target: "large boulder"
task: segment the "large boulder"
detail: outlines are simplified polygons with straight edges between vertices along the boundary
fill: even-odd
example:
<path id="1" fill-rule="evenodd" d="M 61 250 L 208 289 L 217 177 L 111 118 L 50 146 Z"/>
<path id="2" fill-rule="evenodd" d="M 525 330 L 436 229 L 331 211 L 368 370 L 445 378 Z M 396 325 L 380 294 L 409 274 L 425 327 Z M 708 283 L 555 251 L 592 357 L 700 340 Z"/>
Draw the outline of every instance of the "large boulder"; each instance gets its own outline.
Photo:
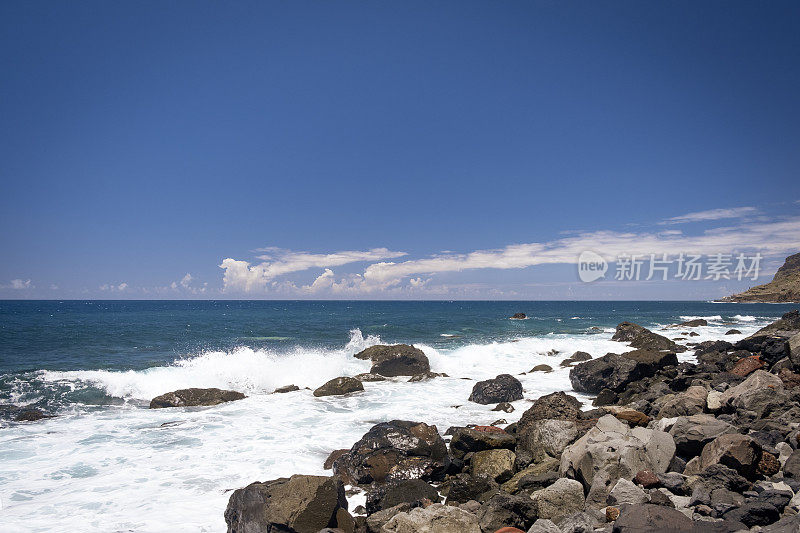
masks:
<path id="1" fill-rule="evenodd" d="M 430 372 L 429 360 L 421 350 L 413 346 L 402 344 L 395 345 L 374 345 L 354 355 L 357 359 L 369 360 L 373 363 L 370 373 L 389 377 L 400 376 L 412 376 Z"/>
<path id="2" fill-rule="evenodd" d="M 741 383 L 724 391 L 720 397 L 720 402 L 723 407 L 751 411 L 762 417 L 770 412 L 775 406 L 784 402 L 786 398 L 783 383 L 779 377 L 764 370 L 756 370 Z"/>
<path id="3" fill-rule="evenodd" d="M 685 351 L 685 349 L 666 337 L 657 334 L 639 325 L 628 322 L 623 322 L 618 325 L 615 333 L 611 340 L 629 343 L 631 347 L 653 351 L 662 351 L 664 350 L 674 352 L 681 351 Z"/>
<path id="4" fill-rule="evenodd" d="M 420 479 L 431 480 L 440 479 L 448 468 L 450 461 L 446 446 L 436 427 L 416 422 L 396 420 L 375 425 L 345 454 L 335 461 L 333 467 L 334 473 L 350 484 L 365 484 L 406 479 Z"/>
<path id="5" fill-rule="evenodd" d="M 467 533 L 482 533 L 476 515 L 454 506 L 447 506 L 439 504 L 434 504 L 424 508 L 418 507 L 406 512 L 401 512 L 394 515 L 381 529 L 381 533 L 450 533 L 454 532 Z"/>
<path id="6" fill-rule="evenodd" d="M 337 512 L 341 509 L 347 511 L 347 503 L 342 482 L 332 477 L 296 475 L 289 478 L 284 478 L 263 482 L 253 483 L 244 488 L 235 490 L 230 498 L 224 515 L 228 533 L 251 533 L 277 531 L 304 533 L 315 533 L 326 527 L 338 527 Z"/>
<path id="7" fill-rule="evenodd" d="M 578 438 L 580 429 L 577 421 L 570 420 L 546 419 L 544 420 L 535 420 L 521 432 L 518 432 L 518 448 L 529 451 L 533 462 L 538 463 L 549 457 L 559 458 L 564 449 Z"/>
<path id="8" fill-rule="evenodd" d="M 746 478 L 751 479 L 755 477 L 762 452 L 761 446 L 751 437 L 736 433 L 722 435 L 705 445 L 700 456 L 699 467 L 701 471 L 715 464 L 720 464 L 733 469 Z"/>
<path id="9" fill-rule="evenodd" d="M 541 397 L 535 400 L 530 408 L 525 411 L 518 422 L 518 432 L 529 426 L 535 420 L 553 419 L 568 420 L 574 420 L 580 417 L 581 411 L 581 402 L 576 398 L 563 392 L 559 391 Z"/>
<path id="10" fill-rule="evenodd" d="M 497 482 L 502 483 L 510 479 L 514 473 L 514 467 L 516 455 L 513 451 L 506 449 L 493 449 L 478 452 L 473 455 L 471 459 L 471 465 L 472 475 L 477 478 L 486 478 Z"/>
<path id="11" fill-rule="evenodd" d="M 792 364 L 795 368 L 800 368 L 800 332 L 790 337 L 789 342 L 789 357 Z"/>
<path id="12" fill-rule="evenodd" d="M 604 506 L 608 493 L 615 481 L 621 478 L 632 479 L 639 471 L 647 469 L 657 474 L 666 472 L 675 454 L 675 444 L 671 436 L 665 432 L 639 427 L 632 428 L 612 415 L 605 415 L 598 420 L 596 426 L 562 452 L 560 470 L 561 475 L 571 477 L 581 482 L 588 491 L 587 503 L 599 507 Z"/>
<path id="13" fill-rule="evenodd" d="M 647 377 L 653 376 L 657 371 L 667 366 L 677 365 L 678 361 L 674 352 L 670 353 L 645 350 L 635 350 L 621 355 L 611 354 L 578 364 L 571 369 L 569 376 L 574 390 L 582 392 L 598 393 L 604 389 L 608 389 L 614 392 L 621 392 L 631 383 Z"/>
<path id="14" fill-rule="evenodd" d="M 190 388 L 175 391 L 163 394 L 152 399 L 150 405 L 150 409 L 159 408 L 200 406 L 211 406 L 223 403 L 242 399 L 246 396 L 240 392 L 215 388 Z"/>
<path id="15" fill-rule="evenodd" d="M 330 380 L 315 390 L 312 394 L 316 397 L 320 397 L 336 395 L 342 395 L 354 392 L 363 391 L 364 389 L 362 382 L 354 378 L 348 377 L 338 377 Z"/>
<path id="16" fill-rule="evenodd" d="M 534 504 L 538 518 L 549 519 L 558 524 L 565 518 L 584 509 L 585 500 L 583 487 L 581 483 L 575 480 L 565 478 L 561 478 L 549 487 L 539 490 L 531 494 L 531 498 Z"/>
<path id="17" fill-rule="evenodd" d="M 709 392 L 702 386 L 690 386 L 687 390 L 677 394 L 669 395 L 661 406 L 658 413 L 659 418 L 684 416 L 688 416 L 702 413 L 706 405 L 706 400 Z"/>
<path id="18" fill-rule="evenodd" d="M 490 404 L 504 402 L 512 402 L 523 398 L 523 390 L 521 382 L 517 379 L 509 374 L 500 374 L 495 378 L 477 382 L 474 386 L 469 401 L 485 405 Z"/>
<path id="19" fill-rule="evenodd" d="M 482 431 L 470 428 L 456 428 L 453 432 L 452 438 L 450 442 L 450 450 L 452 455 L 461 460 L 467 453 L 493 449 L 505 449 L 514 450 L 516 443 L 516 438 L 502 430 L 496 431 Z"/>
<path id="20" fill-rule="evenodd" d="M 731 433 L 736 433 L 736 429 L 730 424 L 709 414 L 697 414 L 689 416 L 681 416 L 676 419 L 669 432 L 675 442 L 677 454 L 688 458 L 698 456 L 702 451 L 704 446 L 721 435 Z"/>

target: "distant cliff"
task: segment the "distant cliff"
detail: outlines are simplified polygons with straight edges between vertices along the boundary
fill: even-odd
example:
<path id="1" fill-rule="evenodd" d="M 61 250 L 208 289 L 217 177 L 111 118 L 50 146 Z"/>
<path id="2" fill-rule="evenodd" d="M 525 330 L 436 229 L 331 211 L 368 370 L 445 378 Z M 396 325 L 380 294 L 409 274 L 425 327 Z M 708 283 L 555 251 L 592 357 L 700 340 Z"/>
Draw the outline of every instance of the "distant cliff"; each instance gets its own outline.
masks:
<path id="1" fill-rule="evenodd" d="M 754 287 L 744 292 L 723 298 L 722 301 L 728 302 L 753 303 L 771 303 L 800 302 L 800 252 L 787 258 L 783 266 L 778 270 L 770 283 Z"/>

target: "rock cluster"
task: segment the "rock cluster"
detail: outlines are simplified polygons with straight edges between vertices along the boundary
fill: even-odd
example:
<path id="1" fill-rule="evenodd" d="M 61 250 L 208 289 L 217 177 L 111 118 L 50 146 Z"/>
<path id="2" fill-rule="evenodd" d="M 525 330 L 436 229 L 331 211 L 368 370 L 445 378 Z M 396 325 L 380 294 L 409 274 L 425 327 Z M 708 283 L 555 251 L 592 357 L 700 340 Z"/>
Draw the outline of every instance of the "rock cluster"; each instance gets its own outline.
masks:
<path id="1" fill-rule="evenodd" d="M 622 323 L 617 333 L 638 350 L 574 362 L 569 374 L 575 390 L 598 394 L 594 410 L 583 410 L 580 400 L 561 391 L 538 398 L 523 412 L 518 422 L 507 426 L 450 427 L 442 437 L 436 427 L 420 422 L 396 420 L 377 424 L 349 449 L 333 451 L 325 466 L 333 469 L 332 477 L 300 476 L 253 484 L 232 493 L 225 517 L 230 532 L 260 531 L 374 533 L 650 532 L 735 532 L 751 530 L 770 533 L 800 532 L 800 350 L 800 320 L 791 312 L 776 323 L 735 344 L 719 341 L 696 345 L 697 363 L 679 363 L 673 350 L 656 335 L 634 324 Z M 506 373 L 476 385 L 470 400 L 486 405 L 519 399 L 523 393 L 518 381 Z M 349 514 L 342 486 L 353 485 L 366 493 L 366 506 Z"/>

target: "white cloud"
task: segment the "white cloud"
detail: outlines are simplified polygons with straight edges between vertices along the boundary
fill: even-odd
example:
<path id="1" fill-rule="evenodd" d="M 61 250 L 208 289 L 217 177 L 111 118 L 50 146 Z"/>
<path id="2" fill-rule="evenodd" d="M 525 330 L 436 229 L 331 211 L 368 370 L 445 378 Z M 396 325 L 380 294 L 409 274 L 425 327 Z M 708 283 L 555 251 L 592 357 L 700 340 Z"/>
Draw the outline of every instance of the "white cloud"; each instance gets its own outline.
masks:
<path id="1" fill-rule="evenodd" d="M 12 279 L 9 284 L 5 285 L 0 285 L 0 289 L 4 289 L 23 290 L 33 288 L 32 283 L 30 278 L 25 280 L 21 279 Z"/>
<path id="2" fill-rule="evenodd" d="M 252 265 L 247 261 L 225 258 L 219 266 L 225 270 L 223 278 L 223 291 L 231 291 L 252 292 L 265 290 L 270 282 L 277 277 L 291 273 L 304 271 L 313 268 L 327 268 L 359 262 L 365 262 L 396 258 L 404 256 L 406 252 L 394 252 L 382 247 L 364 251 L 343 251 L 326 254 L 318 254 L 306 252 L 298 252 L 276 248 L 265 248 L 257 250 L 265 253 L 257 257 L 264 262 Z"/>
<path id="3" fill-rule="evenodd" d="M 109 284 L 103 284 L 98 288 L 102 291 L 115 292 L 123 292 L 128 289 L 129 285 L 125 282 L 123 282 L 117 285 Z"/>
<path id="4" fill-rule="evenodd" d="M 355 296 L 377 294 L 388 296 L 399 296 L 441 294 L 444 290 L 456 295 L 464 286 L 434 284 L 431 278 L 439 274 L 486 269 L 521 269 L 544 264 L 575 264 L 581 252 L 591 249 L 611 262 L 621 255 L 668 254 L 674 256 L 681 253 L 710 254 L 716 253 L 759 252 L 766 256 L 782 257 L 800 250 L 800 216 L 776 221 L 758 221 L 710 229 L 696 235 L 686 235 L 678 230 L 633 232 L 620 232 L 603 230 L 570 234 L 554 241 L 514 244 L 495 249 L 477 250 L 467 253 L 445 253 L 399 262 L 380 260 L 368 264 L 362 274 L 347 274 L 338 279 L 328 263 L 358 257 L 405 254 L 379 249 L 368 252 L 338 252 L 330 254 L 312 254 L 282 250 L 280 257 L 259 265 L 229 258 L 220 265 L 225 271 L 224 284 L 226 290 L 248 292 L 268 290 L 276 294 L 322 294 Z M 298 286 L 290 281 L 273 279 L 283 274 L 315 267 L 325 269 L 310 285 Z"/>
<path id="5" fill-rule="evenodd" d="M 759 211 L 754 207 L 738 207 L 736 208 L 722 208 L 690 213 L 664 220 L 659 224 L 676 224 L 727 219 L 735 218 L 739 218 L 750 215 L 755 215 Z"/>

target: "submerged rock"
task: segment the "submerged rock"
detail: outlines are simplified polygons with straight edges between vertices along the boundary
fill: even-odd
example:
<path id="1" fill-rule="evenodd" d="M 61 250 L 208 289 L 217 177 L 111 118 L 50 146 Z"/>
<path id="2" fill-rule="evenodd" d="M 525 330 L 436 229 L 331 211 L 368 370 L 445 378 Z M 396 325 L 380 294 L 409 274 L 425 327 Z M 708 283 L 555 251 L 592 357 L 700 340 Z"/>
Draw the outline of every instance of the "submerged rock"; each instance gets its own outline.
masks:
<path id="1" fill-rule="evenodd" d="M 525 313 L 524 313 L 519 312 L 514 314 L 510 317 L 511 319 L 520 320 L 526 319 L 527 317 Z"/>
<path id="2" fill-rule="evenodd" d="M 15 416 L 14 420 L 18 422 L 29 422 L 43 420 L 41 419 L 53 418 L 53 415 L 49 415 L 38 409 L 23 409 Z"/>
<path id="3" fill-rule="evenodd" d="M 523 398 L 523 390 L 521 382 L 509 374 L 500 374 L 495 378 L 478 382 L 474 386 L 469 401 L 485 405 L 495 403 L 516 401 Z"/>
<path id="4" fill-rule="evenodd" d="M 265 482 L 253 483 L 244 488 L 235 490 L 230 498 L 224 515 L 229 533 L 244 533 L 278 531 L 316 532 L 327 527 L 338 528 L 337 512 L 341 509 L 346 512 L 348 506 L 342 482 L 330 477 L 318 476 L 296 475 L 289 478 L 282 478 Z"/>
<path id="5" fill-rule="evenodd" d="M 336 395 L 342 395 L 354 392 L 363 391 L 364 389 L 362 382 L 354 378 L 348 377 L 339 377 L 330 380 L 315 390 L 312 394 L 316 397 L 320 397 Z"/>
<path id="6" fill-rule="evenodd" d="M 230 390 L 223 390 L 216 388 L 189 388 L 167 393 L 156 397 L 151 400 L 150 409 L 159 408 L 201 406 L 211 406 L 223 403 L 243 399 L 247 396 L 239 392 Z"/>

